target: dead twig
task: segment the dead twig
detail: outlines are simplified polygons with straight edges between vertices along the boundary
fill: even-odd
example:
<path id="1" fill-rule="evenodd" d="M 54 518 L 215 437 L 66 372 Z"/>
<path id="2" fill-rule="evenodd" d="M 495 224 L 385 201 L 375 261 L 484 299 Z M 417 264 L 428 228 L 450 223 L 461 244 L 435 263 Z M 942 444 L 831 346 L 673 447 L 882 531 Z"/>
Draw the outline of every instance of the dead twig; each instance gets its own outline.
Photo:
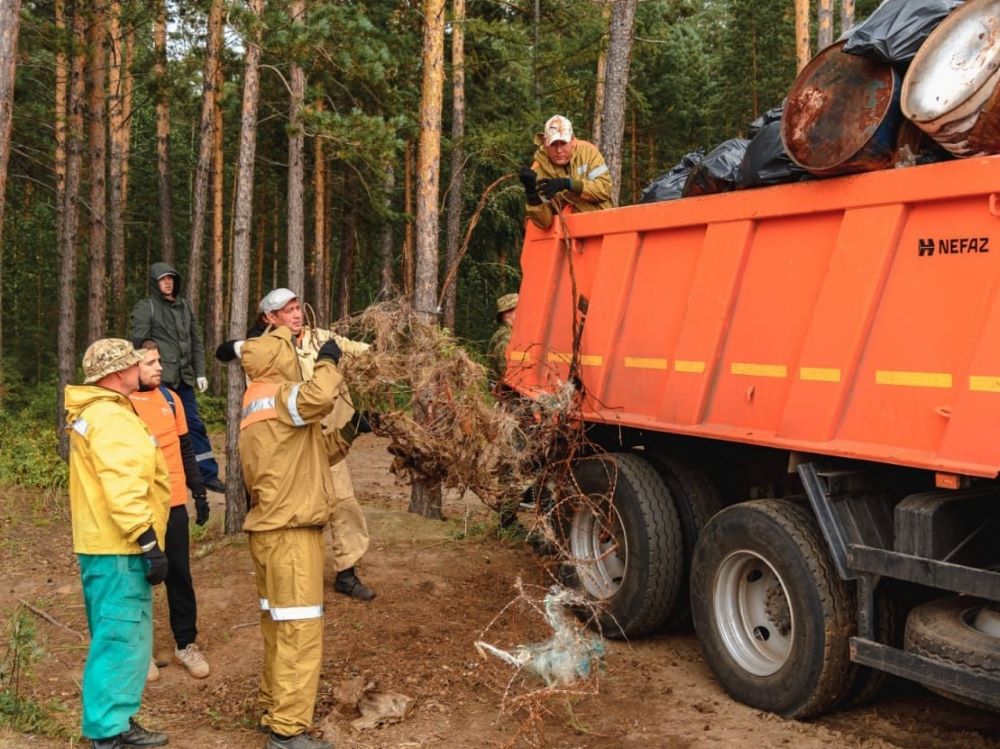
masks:
<path id="1" fill-rule="evenodd" d="M 33 613 L 49 623 L 74 635 L 82 642 L 86 642 L 86 637 L 80 632 L 59 621 L 44 611 L 36 607 L 24 600 L 19 598 L 17 602 Z"/>

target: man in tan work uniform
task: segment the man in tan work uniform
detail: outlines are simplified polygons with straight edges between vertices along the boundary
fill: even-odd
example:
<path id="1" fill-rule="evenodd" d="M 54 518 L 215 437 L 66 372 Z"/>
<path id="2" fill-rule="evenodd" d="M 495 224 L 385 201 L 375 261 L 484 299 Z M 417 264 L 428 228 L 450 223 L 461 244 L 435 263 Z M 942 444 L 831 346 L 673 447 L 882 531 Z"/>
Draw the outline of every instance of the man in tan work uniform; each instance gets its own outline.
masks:
<path id="1" fill-rule="evenodd" d="M 306 732 L 312 725 L 322 654 L 323 622 L 323 529 L 328 517 L 328 503 L 333 487 L 320 420 L 333 408 L 342 380 L 335 363 L 340 359 L 340 348 L 332 340 L 320 348 L 312 378 L 302 382 L 290 329 L 283 326 L 242 344 L 241 361 L 250 383 L 244 397 L 239 442 L 239 451 L 244 481 L 250 493 L 250 508 L 244 524 L 254 565 L 261 610 L 261 628 L 264 640 L 264 665 L 258 701 L 264 712 L 260 725 L 270 731 L 266 749 L 333 749 L 329 743 L 312 737 Z"/>
<path id="2" fill-rule="evenodd" d="M 351 443 L 358 432 L 359 419 L 353 407 L 346 384 L 341 384 L 333 411 L 322 420 L 323 432 L 326 439 L 334 489 L 330 497 L 329 518 L 333 562 L 336 572 L 335 591 L 362 601 L 372 601 L 376 593 L 358 578 L 356 565 L 368 550 L 369 536 L 363 511 L 355 497 L 350 475 L 345 459 Z M 260 302 L 259 309 L 265 330 L 283 325 L 290 330 L 299 367 L 299 378 L 305 380 L 311 377 L 318 352 L 326 340 L 335 340 L 343 353 L 349 356 L 360 354 L 368 350 L 369 344 L 349 340 L 328 330 L 317 329 L 304 325 L 301 303 L 297 294 L 288 288 L 278 288 L 269 292 Z M 216 356 L 226 362 L 239 354 L 243 343 L 228 342 L 219 347 Z"/>

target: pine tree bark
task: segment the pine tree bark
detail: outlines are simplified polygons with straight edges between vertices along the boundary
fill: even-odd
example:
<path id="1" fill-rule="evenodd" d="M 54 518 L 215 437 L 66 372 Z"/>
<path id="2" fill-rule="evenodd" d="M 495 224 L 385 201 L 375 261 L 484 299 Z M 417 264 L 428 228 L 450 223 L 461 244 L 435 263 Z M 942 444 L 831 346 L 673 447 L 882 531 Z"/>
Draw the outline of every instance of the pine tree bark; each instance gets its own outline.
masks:
<path id="1" fill-rule="evenodd" d="M 450 271 L 458 256 L 462 218 L 465 156 L 464 147 L 465 100 L 464 87 L 464 46 L 465 0 L 453 0 L 452 39 L 452 127 L 451 182 L 448 194 L 446 241 L 446 270 Z M 445 295 L 443 315 L 444 325 L 454 331 L 456 314 L 457 282 L 450 285 Z"/>
<path id="2" fill-rule="evenodd" d="M 201 110 L 199 124 L 199 147 L 192 194 L 192 211 L 191 242 L 187 280 L 188 297 L 194 309 L 199 309 L 201 289 L 201 281 L 209 174 L 211 169 L 213 142 L 213 129 L 215 118 L 216 87 L 222 41 L 223 15 L 223 0 L 211 0 L 208 19 L 208 36 L 202 75 L 203 79 Z"/>
<path id="3" fill-rule="evenodd" d="M 592 142 L 601 143 L 602 125 L 602 119 L 606 90 L 607 40 L 603 34 L 599 51 L 596 70 L 595 93 L 593 124 L 591 135 Z M 610 28 L 611 8 L 611 2 L 607 0 L 599 0 L 601 5 L 602 29 Z"/>
<path id="4" fill-rule="evenodd" d="M 135 45 L 135 27 L 131 23 L 125 37 L 124 55 L 123 92 L 123 116 L 127 133 L 122 142 L 121 198 L 123 215 L 127 213 L 128 194 L 130 169 L 130 160 L 131 128 L 133 111 L 134 91 L 134 79 L 133 68 Z"/>
<path id="5" fill-rule="evenodd" d="M 797 71 L 801 71 L 808 63 L 811 58 L 810 23 L 810 7 L 809 0 L 794 0 L 796 39 L 796 49 Z"/>
<path id="6" fill-rule="evenodd" d="M 633 31 L 638 0 L 622 0 L 615 4 L 612 10 L 606 71 L 606 86 L 604 106 L 602 112 L 600 149 L 608 166 L 613 182 L 612 196 L 614 203 L 618 203 L 621 181 L 626 104 Z"/>
<path id="7" fill-rule="evenodd" d="M 126 204 L 124 192 L 126 145 L 129 141 L 130 129 L 125 110 L 125 87 L 127 58 L 121 23 L 122 5 L 121 0 L 111 0 L 109 6 L 109 33 L 111 54 L 108 85 L 108 110 L 110 126 L 110 142 L 108 189 L 108 212 L 110 235 L 111 281 L 111 316 L 113 330 L 125 331 L 125 242 L 124 215 Z"/>
<path id="8" fill-rule="evenodd" d="M 394 239 L 392 222 L 387 218 L 382 225 L 380 245 L 381 272 L 380 297 L 386 300 L 392 296 L 395 288 L 393 266 L 393 245 Z M 385 210 L 387 217 L 390 213 L 392 208 L 392 198 L 395 188 L 395 172 L 393 164 L 389 162 L 386 166 L 383 188 L 385 193 Z"/>
<path id="9" fill-rule="evenodd" d="M 855 0 L 841 0 L 841 33 L 843 34 L 849 30 L 854 26 L 855 16 Z"/>
<path id="10" fill-rule="evenodd" d="M 223 118 L 220 97 L 214 96 L 213 149 L 211 183 L 213 199 L 212 232 L 212 248 L 210 268 L 210 280 L 211 294 L 208 305 L 209 313 L 209 344 L 206 350 L 213 351 L 224 339 L 225 300 L 223 287 L 224 261 L 224 173 L 223 150 Z M 212 368 L 213 374 L 213 391 L 218 392 L 221 385 L 222 366 L 214 363 Z M 222 92 L 222 72 L 221 64 L 216 66 L 216 92 Z"/>
<path id="11" fill-rule="evenodd" d="M 246 333 L 249 286 L 249 269 L 254 179 L 254 162 L 256 150 L 259 89 L 260 38 L 264 0 L 248 0 L 253 26 L 244 41 L 246 52 L 239 147 L 236 169 L 237 196 L 235 201 L 233 250 L 231 278 L 232 290 L 228 333 L 230 338 L 242 338 Z M 242 398 L 245 385 L 237 364 L 231 363 L 228 380 L 227 417 L 227 464 L 225 533 L 232 535 L 241 531 L 246 512 L 246 503 L 237 447 Z"/>
<path id="12" fill-rule="evenodd" d="M 358 247 L 357 228 L 357 209 L 355 201 L 347 197 L 345 206 L 343 220 L 341 224 L 342 233 L 340 261 L 338 265 L 338 278 L 337 303 L 335 314 L 337 319 L 344 318 L 350 314 L 352 293 Z M 346 186 L 343 195 L 351 195 L 350 182 L 345 179 Z"/>
<path id="13" fill-rule="evenodd" d="M 413 174 L 414 170 L 413 147 L 412 141 L 406 141 L 404 155 L 404 217 L 405 225 L 402 258 L 403 291 L 406 298 L 412 301 L 414 284 L 414 232 L 413 199 Z"/>
<path id="14" fill-rule="evenodd" d="M 76 367 L 76 335 L 77 307 L 76 303 L 78 218 L 84 132 L 86 45 L 85 21 L 79 1 L 74 5 L 72 21 L 72 53 L 68 89 L 66 132 L 66 171 L 59 250 L 59 312 L 57 338 L 58 357 L 57 366 L 57 421 L 59 437 L 59 451 L 64 460 L 68 458 L 68 436 L 65 431 L 64 389 L 73 379 Z"/>
<path id="15" fill-rule="evenodd" d="M 304 234 L 304 134 L 301 119 L 305 90 L 305 73 L 300 63 L 293 59 L 290 68 L 290 103 L 289 124 L 287 213 L 288 286 L 299 294 L 305 293 Z M 292 0 L 290 10 L 293 24 L 299 27 L 303 25 L 305 14 L 305 0 Z"/>
<path id="16" fill-rule="evenodd" d="M 416 235 L 415 272 L 413 303 L 418 315 L 430 322 L 436 321 L 438 273 L 439 175 L 443 86 L 444 0 L 424 0 L 424 37 L 422 57 L 423 71 L 421 91 L 420 132 L 417 175 Z M 409 510 L 424 517 L 441 519 L 441 485 L 431 486 L 418 482 L 413 485 Z M 432 419 L 431 406 L 434 394 L 422 393 L 414 402 L 415 415 Z"/>
<path id="17" fill-rule="evenodd" d="M 106 138 L 107 134 L 106 105 L 106 61 L 105 44 L 107 35 L 104 0 L 95 0 L 91 8 L 88 36 L 88 86 L 90 206 L 89 284 L 88 305 L 88 343 L 104 337 L 106 318 L 107 235 L 106 222 Z"/>
<path id="18" fill-rule="evenodd" d="M 154 75 L 156 95 L 156 139 L 158 186 L 162 257 L 164 261 L 172 265 L 176 263 L 176 258 L 174 238 L 170 154 L 169 144 L 170 138 L 170 115 L 169 92 L 167 76 L 166 29 L 166 0 L 157 0 L 154 21 Z M 187 291 L 194 285 L 189 283 Z"/>
<path id="19" fill-rule="evenodd" d="M 55 144 L 53 166 L 55 182 L 55 225 L 57 249 L 61 249 L 64 226 L 65 192 L 66 182 L 67 104 L 69 81 L 68 60 L 64 36 L 66 31 L 65 0 L 54 0 L 54 17 L 58 40 L 54 56 L 55 83 L 54 102 L 54 126 Z"/>
<path id="20" fill-rule="evenodd" d="M 314 234 L 312 271 L 312 299 L 318 323 L 322 326 L 329 324 L 329 310 L 324 293 L 324 279 L 327 264 L 326 253 L 325 201 L 326 197 L 325 153 L 323 139 L 315 136 L 313 144 L 313 215 Z M 318 100 L 316 105 L 318 109 L 322 109 L 322 100 Z"/>
<path id="21" fill-rule="evenodd" d="M 0 0 L 0 239 L 2 239 L 7 176 L 12 130 L 12 119 L 21 4 L 20 0 Z M 0 302 L 2 302 L 3 260 L 2 243 L 0 243 Z M 3 368 L 3 332 L 0 326 L 0 373 Z"/>
<path id="22" fill-rule="evenodd" d="M 833 0 L 818 0 L 818 20 L 817 41 L 819 49 L 823 49 L 833 43 Z"/>

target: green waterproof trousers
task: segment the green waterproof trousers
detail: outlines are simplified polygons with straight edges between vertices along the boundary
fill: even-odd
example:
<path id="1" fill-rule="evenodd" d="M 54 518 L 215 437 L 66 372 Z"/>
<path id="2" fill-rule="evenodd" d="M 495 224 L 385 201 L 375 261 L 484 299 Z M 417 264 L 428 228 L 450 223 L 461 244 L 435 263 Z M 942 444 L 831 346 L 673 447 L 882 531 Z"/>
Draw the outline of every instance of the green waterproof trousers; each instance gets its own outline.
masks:
<path id="1" fill-rule="evenodd" d="M 113 737 L 129 729 L 129 719 L 138 712 L 152 650 L 152 589 L 145 577 L 146 567 L 141 555 L 93 555 L 79 554 L 79 559 L 86 611 L 91 640 L 83 675 L 82 694 L 82 735 L 92 739 L 103 739 Z"/>

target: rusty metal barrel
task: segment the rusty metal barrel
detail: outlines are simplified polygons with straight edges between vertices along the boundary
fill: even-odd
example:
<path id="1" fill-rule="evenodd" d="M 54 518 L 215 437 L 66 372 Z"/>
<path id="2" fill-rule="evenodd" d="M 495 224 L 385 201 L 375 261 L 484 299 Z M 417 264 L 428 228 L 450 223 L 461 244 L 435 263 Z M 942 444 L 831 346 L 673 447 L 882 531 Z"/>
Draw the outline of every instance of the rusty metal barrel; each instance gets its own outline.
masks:
<path id="1" fill-rule="evenodd" d="M 903 84 L 901 104 L 903 114 L 954 155 L 965 157 L 1000 152 L 1000 0 L 969 0 L 951 13 L 926 40 L 911 63 Z"/>
<path id="2" fill-rule="evenodd" d="M 811 173 L 819 175 L 833 175 L 882 169 L 892 165 L 899 126 L 903 120 L 899 105 L 901 82 L 899 73 L 890 65 L 841 51 L 845 42 L 839 42 L 818 53 L 800 73 L 788 95 L 784 110 L 781 135 L 787 153 L 794 162 Z"/>

